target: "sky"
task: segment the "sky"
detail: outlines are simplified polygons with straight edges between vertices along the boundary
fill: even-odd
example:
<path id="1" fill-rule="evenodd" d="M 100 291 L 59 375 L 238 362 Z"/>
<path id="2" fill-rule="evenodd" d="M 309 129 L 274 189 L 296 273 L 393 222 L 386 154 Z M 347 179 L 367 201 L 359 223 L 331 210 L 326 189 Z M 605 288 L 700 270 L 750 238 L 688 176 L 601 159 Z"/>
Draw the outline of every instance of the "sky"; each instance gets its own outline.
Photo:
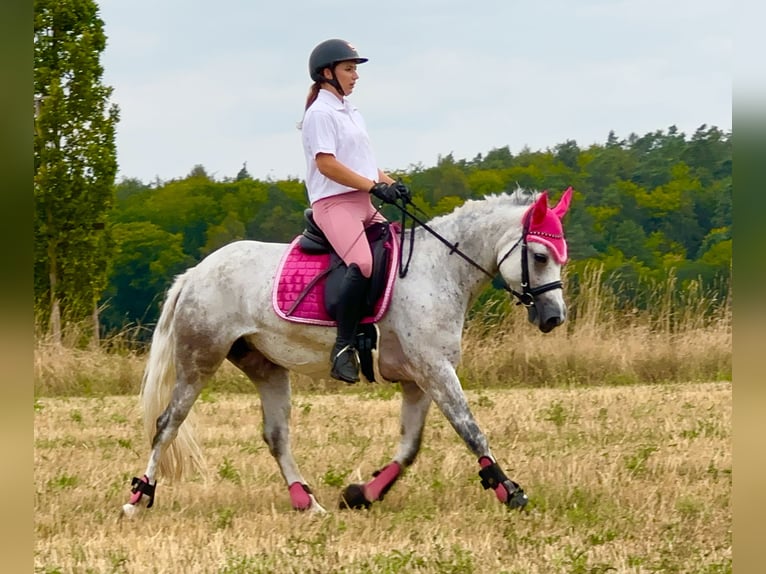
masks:
<path id="1" fill-rule="evenodd" d="M 732 128 L 732 83 L 734 47 L 730 4 L 719 0 L 486 0 L 479 2 L 444 0 L 396 0 L 378 1 L 294 0 L 288 1 L 238 0 L 198 1 L 97 0 L 108 39 L 101 60 L 104 70 L 103 83 L 114 88 L 112 99 L 121 109 L 117 130 L 118 178 L 137 178 L 147 183 L 185 177 L 198 164 L 217 180 L 235 177 L 245 162 L 251 177 L 263 179 L 305 178 L 305 162 L 298 127 L 309 86 L 308 56 L 315 45 L 328 38 L 348 39 L 369 62 L 358 66 L 360 78 L 350 98 L 364 116 L 380 168 L 391 171 L 434 166 L 444 155 L 469 160 L 506 145 L 514 155 L 523 149 L 544 150 L 573 139 L 582 148 L 605 142 L 611 130 L 620 139 L 675 127 L 690 137 L 702 124 L 728 131 Z"/>

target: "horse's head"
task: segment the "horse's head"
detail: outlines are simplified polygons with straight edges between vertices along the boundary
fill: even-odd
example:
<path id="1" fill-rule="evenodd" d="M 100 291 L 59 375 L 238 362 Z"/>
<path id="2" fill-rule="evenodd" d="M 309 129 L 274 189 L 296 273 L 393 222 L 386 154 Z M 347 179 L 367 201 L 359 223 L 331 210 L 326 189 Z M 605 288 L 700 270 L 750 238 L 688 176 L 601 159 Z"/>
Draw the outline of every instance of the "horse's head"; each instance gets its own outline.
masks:
<path id="1" fill-rule="evenodd" d="M 538 326 L 541 331 L 546 333 L 563 323 L 566 319 L 567 310 L 562 291 L 561 270 L 568 258 L 567 245 L 563 232 L 562 219 L 568 209 L 572 195 L 572 187 L 565 191 L 557 205 L 549 208 L 547 192 L 541 193 L 533 205 L 526 210 L 521 219 L 522 230 L 520 236 L 511 247 L 504 245 L 500 252 L 505 254 L 500 258 L 498 267 L 503 278 L 510 287 L 511 293 L 518 298 L 519 302 L 527 307 L 529 321 Z"/>

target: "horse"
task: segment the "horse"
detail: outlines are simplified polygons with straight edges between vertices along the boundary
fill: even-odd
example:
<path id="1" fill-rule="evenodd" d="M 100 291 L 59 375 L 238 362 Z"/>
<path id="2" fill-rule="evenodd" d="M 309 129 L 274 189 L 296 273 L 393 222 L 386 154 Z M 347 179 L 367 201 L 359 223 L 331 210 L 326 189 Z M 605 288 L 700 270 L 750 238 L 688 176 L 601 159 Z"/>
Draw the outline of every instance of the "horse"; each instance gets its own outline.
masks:
<path id="1" fill-rule="evenodd" d="M 506 289 L 527 308 L 529 322 L 547 333 L 567 320 L 560 272 L 568 257 L 561 221 L 571 202 L 572 190 L 570 186 L 553 208 L 548 205 L 548 192 L 520 189 L 468 200 L 451 212 L 433 219 L 419 224 L 403 231 L 402 246 L 410 245 L 407 274 L 400 270 L 387 312 L 376 322 L 379 335 L 377 366 L 383 381 L 398 383 L 401 389 L 400 438 L 394 457 L 365 484 L 350 484 L 341 492 L 340 508 L 367 508 L 381 499 L 417 457 L 429 407 L 435 403 L 478 462 L 481 485 L 509 508 L 524 508 L 529 498 L 521 486 L 504 473 L 471 411 L 455 369 L 461 360 L 461 340 L 466 314 L 478 295 L 499 275 L 506 284 Z M 133 478 L 130 500 L 121 509 L 128 518 L 154 503 L 158 475 L 177 480 L 189 465 L 204 469 L 204 459 L 189 424 L 183 424 L 205 384 L 226 359 L 254 382 L 262 406 L 262 437 L 279 467 L 294 510 L 324 513 L 293 456 L 290 443 L 291 390 L 290 371 L 316 379 L 329 378 L 328 353 L 335 339 L 334 327 L 300 324 L 279 318 L 272 305 L 273 287 L 287 244 L 242 240 L 224 245 L 175 278 L 168 291 L 153 335 L 139 395 L 144 425 L 151 447 L 144 476 Z"/>

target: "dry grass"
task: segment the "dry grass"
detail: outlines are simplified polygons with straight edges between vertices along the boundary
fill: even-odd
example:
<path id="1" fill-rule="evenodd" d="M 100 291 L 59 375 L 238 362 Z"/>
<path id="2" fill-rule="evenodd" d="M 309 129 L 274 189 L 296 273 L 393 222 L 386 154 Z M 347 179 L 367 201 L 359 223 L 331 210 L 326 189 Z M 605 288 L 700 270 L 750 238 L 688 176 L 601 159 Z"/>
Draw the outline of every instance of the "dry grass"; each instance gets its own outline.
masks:
<path id="1" fill-rule="evenodd" d="M 466 388 L 487 388 L 615 385 L 695 382 L 731 380 L 732 362 L 731 301 L 717 301 L 695 284 L 680 290 L 671 274 L 663 284 L 646 287 L 644 296 L 648 303 L 646 311 L 622 308 L 614 295 L 604 289 L 601 266 L 586 268 L 576 293 L 567 294 L 570 320 L 550 333 L 542 334 L 528 323 L 526 312 L 504 299 L 475 309 L 464 331 L 463 358 L 458 372 Z M 96 349 L 76 345 L 84 338 L 84 328 L 68 325 L 64 345 L 55 345 L 47 336 L 39 335 L 35 346 L 35 396 L 103 396 L 138 393 L 145 360 L 144 354 L 136 351 L 135 332 L 126 331 L 105 341 Z M 232 392 L 253 392 L 253 385 L 229 365 L 224 365 L 211 383 L 213 389 Z M 298 378 L 300 384 L 313 390 L 328 390 L 324 383 Z"/>
<path id="2" fill-rule="evenodd" d="M 603 289 L 600 268 L 595 267 L 586 271 L 580 291 L 568 301 L 571 320 L 546 335 L 530 327 L 524 312 L 506 305 L 489 306 L 478 312 L 468 324 L 464 336 L 463 358 L 459 372 L 464 385 L 473 388 L 520 386 L 560 386 L 583 385 L 592 386 L 721 380 L 731 380 L 732 364 L 732 314 L 730 301 L 719 301 L 706 294 L 695 283 L 682 292 L 677 289 L 675 278 L 671 275 L 665 283 L 647 290 L 648 310 L 620 308 L 616 297 Z M 683 294 L 683 299 L 678 300 L 678 292 Z"/>
<path id="3" fill-rule="evenodd" d="M 702 325 L 693 325 L 670 332 L 659 329 L 645 317 L 635 317 L 630 321 L 608 321 L 595 324 L 583 321 L 542 334 L 527 323 L 525 312 L 514 310 L 487 326 L 486 317 L 477 317 L 468 323 L 464 336 L 463 359 L 458 372 L 466 388 L 488 388 L 615 385 L 720 380 L 731 380 L 732 335 L 730 317 L 717 318 Z M 138 393 L 146 357 L 124 345 L 117 350 L 64 347 L 40 337 L 35 347 L 35 396 L 103 396 Z M 255 389 L 248 380 L 229 364 L 224 364 L 211 383 L 211 388 L 233 392 L 250 392 Z M 313 390 L 328 390 L 327 385 L 298 377 L 297 382 Z"/>
<path id="4" fill-rule="evenodd" d="M 673 276 L 649 294 L 649 312 L 619 309 L 615 298 L 602 291 L 599 270 L 593 268 L 570 303 L 571 321 L 546 336 L 529 327 L 524 312 L 505 303 L 478 311 L 466 326 L 460 374 L 477 418 L 507 474 L 523 483 L 532 500 L 526 513 L 509 512 L 479 486 L 476 462 L 438 411 L 431 412 L 420 457 L 381 504 L 366 512 L 334 511 L 342 485 L 363 480 L 392 457 L 398 437 L 398 386 L 349 386 L 294 378 L 293 414 L 294 452 L 317 497 L 331 512 L 322 518 L 293 512 L 278 469 L 260 438 L 260 406 L 250 381 L 226 364 L 204 391 L 195 408 L 209 472 L 177 484 L 160 483 L 156 506 L 136 521 L 117 521 L 120 506 L 127 501 L 131 477 L 143 471 L 148 453 L 135 403 L 145 359 L 125 333 L 95 348 L 82 347 L 83 334 L 70 326 L 63 347 L 40 335 L 35 348 L 35 571 L 48 574 L 60 572 L 345 573 L 514 573 L 681 572 L 713 574 L 731 572 L 731 384 L 731 370 L 731 307 L 692 289 L 679 302 Z"/>
<path id="5" fill-rule="evenodd" d="M 563 328 L 544 335 L 527 325 L 523 312 L 508 316 L 488 332 L 479 319 L 468 324 L 464 338 L 463 359 L 458 371 L 465 387 L 473 389 L 486 388 L 577 386 L 609 386 L 634 384 L 716 380 L 731 380 L 732 358 L 732 332 L 728 322 L 672 333 L 658 332 L 640 321 L 620 327 L 593 328 L 579 325 L 570 331 Z M 111 352 L 100 349 L 59 347 L 42 339 L 34 349 L 35 396 L 105 396 L 138 393 L 146 356 L 134 351 Z M 233 392 L 252 392 L 255 387 L 238 371 L 226 362 L 210 384 L 213 389 Z M 300 384 L 313 390 L 327 390 L 330 386 L 298 377 Z"/>
<path id="6" fill-rule="evenodd" d="M 35 566 L 37 572 L 145 572 L 445 573 L 658 572 L 731 573 L 731 386 L 728 382 L 675 385 L 468 391 L 471 406 L 507 473 L 522 483 L 532 499 L 526 513 L 509 512 L 480 487 L 475 461 L 438 410 L 430 413 L 420 457 L 381 504 L 366 512 L 334 511 L 341 484 L 366 478 L 393 455 L 397 442 L 399 401 L 395 386 L 360 386 L 323 394 L 298 387 L 293 396 L 293 439 L 295 455 L 320 500 L 332 512 L 319 518 L 292 511 L 276 465 L 260 437 L 259 401 L 256 396 L 208 392 L 196 405 L 200 435 L 209 465 L 209 475 L 174 484 L 159 484 L 156 506 L 134 521 L 117 521 L 118 509 L 127 499 L 131 477 L 143 471 L 147 454 L 134 397 L 68 398 L 39 397 L 35 404 Z"/>
<path id="7" fill-rule="evenodd" d="M 469 324 L 464 338 L 463 357 L 459 372 L 464 384 L 470 388 L 486 387 L 587 385 L 594 386 L 716 380 L 730 380 L 732 365 L 732 336 L 730 323 L 726 322 L 669 333 L 658 330 L 640 317 L 632 323 L 621 325 L 606 323 L 596 326 L 579 323 L 568 329 L 563 327 L 545 335 L 530 328 L 523 317 L 508 317 L 487 336 L 479 322 Z"/>
<path id="8" fill-rule="evenodd" d="M 109 352 L 101 349 L 69 347 L 55 344 L 46 338 L 38 339 L 34 351 L 34 368 L 35 396 L 52 395 L 100 396 L 118 394 L 136 394 L 140 387 L 145 358 L 134 352 Z"/>

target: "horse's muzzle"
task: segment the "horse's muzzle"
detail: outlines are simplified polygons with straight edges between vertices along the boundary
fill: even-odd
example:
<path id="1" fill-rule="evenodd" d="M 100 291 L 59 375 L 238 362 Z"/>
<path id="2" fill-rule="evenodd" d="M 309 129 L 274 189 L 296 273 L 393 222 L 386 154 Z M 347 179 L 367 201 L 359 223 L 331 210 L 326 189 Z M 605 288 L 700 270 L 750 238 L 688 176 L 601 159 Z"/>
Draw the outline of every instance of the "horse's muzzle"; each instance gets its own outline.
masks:
<path id="1" fill-rule="evenodd" d="M 555 311 L 547 309 L 545 305 L 542 305 L 542 312 L 538 312 L 538 307 L 536 303 L 535 305 L 527 307 L 528 319 L 533 324 L 537 325 L 541 332 L 547 333 L 564 323 L 566 316 L 565 311 L 562 315 L 557 308 Z"/>

